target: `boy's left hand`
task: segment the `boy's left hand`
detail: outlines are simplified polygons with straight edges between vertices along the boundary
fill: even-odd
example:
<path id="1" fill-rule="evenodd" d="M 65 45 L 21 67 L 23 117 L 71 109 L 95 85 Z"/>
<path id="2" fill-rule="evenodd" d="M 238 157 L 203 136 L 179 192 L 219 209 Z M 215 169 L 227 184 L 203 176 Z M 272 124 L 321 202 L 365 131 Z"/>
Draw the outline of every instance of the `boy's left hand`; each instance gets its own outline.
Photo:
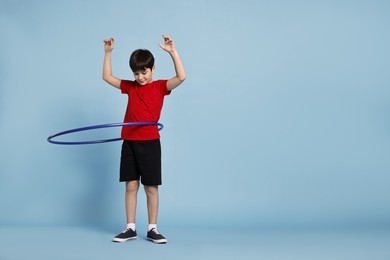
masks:
<path id="1" fill-rule="evenodd" d="M 174 42 L 169 36 L 163 35 L 162 35 L 164 39 L 164 43 L 165 45 L 160 44 L 159 46 L 164 50 L 168 52 L 172 52 L 175 51 L 175 47 Z"/>

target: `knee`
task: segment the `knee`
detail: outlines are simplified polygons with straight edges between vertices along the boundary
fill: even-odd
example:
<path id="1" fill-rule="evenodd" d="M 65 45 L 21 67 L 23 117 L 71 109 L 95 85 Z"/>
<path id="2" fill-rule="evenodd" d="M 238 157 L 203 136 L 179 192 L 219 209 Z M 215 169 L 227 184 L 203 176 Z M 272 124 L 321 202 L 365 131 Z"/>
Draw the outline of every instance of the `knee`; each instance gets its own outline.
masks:
<path id="1" fill-rule="evenodd" d="M 144 186 L 145 192 L 147 196 L 154 196 L 158 195 L 158 186 Z"/>
<path id="2" fill-rule="evenodd" d="M 139 182 L 137 181 L 129 181 L 131 182 L 127 182 L 126 185 L 126 191 L 127 193 L 138 192 L 139 186 Z"/>

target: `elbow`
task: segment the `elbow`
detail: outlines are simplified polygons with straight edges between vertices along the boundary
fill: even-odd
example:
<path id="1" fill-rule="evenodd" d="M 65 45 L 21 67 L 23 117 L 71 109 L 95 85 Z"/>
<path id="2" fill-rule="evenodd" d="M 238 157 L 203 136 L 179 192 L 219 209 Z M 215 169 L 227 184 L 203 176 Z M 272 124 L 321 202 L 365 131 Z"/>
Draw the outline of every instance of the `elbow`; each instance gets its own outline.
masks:
<path id="1" fill-rule="evenodd" d="M 184 82 L 186 79 L 186 74 L 182 74 L 184 75 L 181 75 L 178 77 L 180 81 L 180 82 Z"/>
<path id="2" fill-rule="evenodd" d="M 106 74 L 105 76 L 103 73 L 102 78 L 105 82 L 108 82 L 108 78 Z"/>

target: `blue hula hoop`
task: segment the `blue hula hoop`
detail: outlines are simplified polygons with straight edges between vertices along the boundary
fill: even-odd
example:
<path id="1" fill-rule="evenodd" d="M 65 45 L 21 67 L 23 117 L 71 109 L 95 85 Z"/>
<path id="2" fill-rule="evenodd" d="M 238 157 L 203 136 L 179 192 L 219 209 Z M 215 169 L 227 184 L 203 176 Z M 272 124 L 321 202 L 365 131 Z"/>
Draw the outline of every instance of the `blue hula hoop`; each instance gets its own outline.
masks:
<path id="1" fill-rule="evenodd" d="M 138 126 L 153 125 L 157 125 L 159 131 L 163 129 L 163 124 L 156 122 L 128 122 L 124 123 L 114 123 L 97 125 L 89 126 L 78 128 L 68 130 L 52 135 L 47 138 L 47 141 L 54 144 L 67 145 L 78 145 L 93 144 L 111 142 L 123 140 L 120 138 L 106 139 L 98 140 L 84 141 L 72 142 L 56 141 L 52 140 L 53 138 L 64 135 L 77 132 L 92 130 L 96 129 L 105 128 L 124 126 Z"/>

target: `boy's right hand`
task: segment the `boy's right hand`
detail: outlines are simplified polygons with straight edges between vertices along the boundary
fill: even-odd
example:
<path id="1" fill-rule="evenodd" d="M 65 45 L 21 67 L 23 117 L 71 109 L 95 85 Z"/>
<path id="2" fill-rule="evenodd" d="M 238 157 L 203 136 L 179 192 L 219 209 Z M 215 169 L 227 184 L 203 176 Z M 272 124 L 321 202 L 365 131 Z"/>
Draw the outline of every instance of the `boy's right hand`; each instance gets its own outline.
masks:
<path id="1" fill-rule="evenodd" d="M 114 38 L 110 38 L 108 39 L 104 39 L 104 48 L 105 52 L 111 52 L 114 47 Z"/>

